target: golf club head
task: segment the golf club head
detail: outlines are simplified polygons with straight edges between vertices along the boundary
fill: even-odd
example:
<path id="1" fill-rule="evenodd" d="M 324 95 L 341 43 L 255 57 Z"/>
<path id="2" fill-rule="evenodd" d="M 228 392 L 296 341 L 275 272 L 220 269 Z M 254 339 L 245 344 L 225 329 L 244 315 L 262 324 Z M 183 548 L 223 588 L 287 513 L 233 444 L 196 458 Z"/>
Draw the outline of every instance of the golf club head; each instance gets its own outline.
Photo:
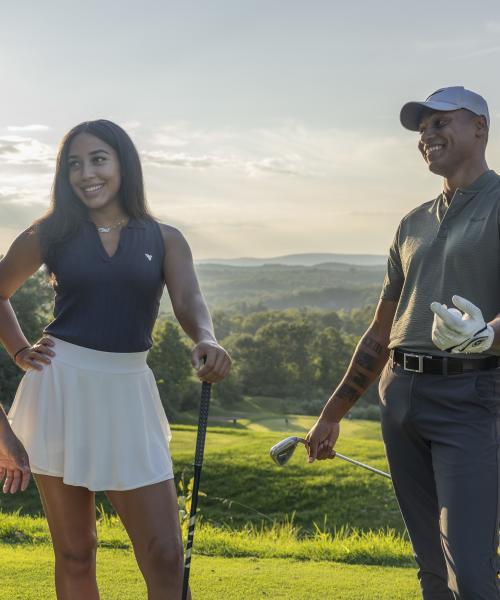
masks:
<path id="1" fill-rule="evenodd" d="M 284 466 L 290 459 L 299 443 L 302 443 L 307 446 L 308 442 L 304 439 L 296 436 L 291 436 L 275 444 L 270 450 L 270 456 L 277 465 Z M 392 479 L 389 473 L 380 470 L 344 455 L 333 450 L 331 458 L 335 456 L 343 460 L 359 467 L 361 467 L 386 478 Z"/>
<path id="2" fill-rule="evenodd" d="M 306 444 L 306 440 L 295 436 L 291 436 L 279 442 L 273 446 L 270 450 L 270 455 L 276 464 L 280 466 L 284 466 L 290 459 L 299 443 L 303 443 Z"/>

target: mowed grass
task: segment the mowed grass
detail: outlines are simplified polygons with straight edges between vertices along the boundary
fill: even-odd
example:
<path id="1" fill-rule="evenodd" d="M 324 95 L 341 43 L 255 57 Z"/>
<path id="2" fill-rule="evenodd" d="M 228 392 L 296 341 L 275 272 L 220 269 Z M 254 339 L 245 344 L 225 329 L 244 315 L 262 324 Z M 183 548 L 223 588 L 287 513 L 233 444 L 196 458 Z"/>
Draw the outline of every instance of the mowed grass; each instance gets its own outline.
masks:
<path id="1" fill-rule="evenodd" d="M 197 526 L 191 578 L 194 600 L 282 599 L 317 598 L 351 600 L 415 600 L 419 598 L 416 569 L 389 481 L 338 460 L 307 464 L 304 448 L 299 447 L 289 465 L 280 469 L 269 458 L 269 447 L 287 435 L 303 434 L 315 419 L 288 414 L 283 430 L 271 431 L 270 427 L 278 427 L 280 418 L 272 414 L 262 414 L 248 420 L 233 427 L 209 427 L 201 487 L 208 496 L 200 498 L 201 517 Z M 21 514 L 0 513 L 0 559 L 2 578 L 0 599 L 46 600 L 55 598 L 53 583 L 53 556 L 47 524 L 43 517 L 24 516 L 28 511 L 35 515 L 41 511 L 35 486 L 23 495 L 0 496 L 2 511 L 20 510 Z M 113 516 L 103 494 L 97 494 L 97 502 L 103 502 L 106 511 L 98 517 L 98 579 L 102 600 L 146 598 L 146 589 L 132 553 L 130 541 L 117 517 Z M 387 468 L 378 424 L 373 422 L 346 421 L 338 447 L 339 451 L 383 469 Z M 196 432 L 195 426 L 173 426 L 172 451 L 178 480 L 183 470 L 191 478 Z"/>
<path id="2" fill-rule="evenodd" d="M 290 408 L 285 400 L 271 397 L 247 397 L 233 410 L 215 405 L 211 407 L 209 423 L 215 426 L 220 424 L 253 431 L 265 431 L 286 432 L 292 430 L 296 432 L 307 432 L 315 422 L 317 417 L 301 415 L 290 413 Z M 190 412 L 190 421 L 197 424 L 197 414 Z"/>
<path id="3" fill-rule="evenodd" d="M 258 527 L 250 525 L 242 529 L 237 530 L 226 527 L 216 527 L 200 520 L 196 529 L 196 553 L 211 556 L 234 557 L 275 558 L 287 558 L 299 560 L 333 561 L 357 564 L 376 564 L 388 566 L 413 566 L 414 562 L 412 558 L 410 545 L 407 538 L 391 530 L 372 532 L 345 529 L 332 533 L 319 530 L 300 536 L 300 529 L 290 523 Z M 0 543 L 9 544 L 23 544 L 27 546 L 48 544 L 51 540 L 46 520 L 41 517 L 20 516 L 16 514 L 0 513 Z M 119 519 L 115 516 L 103 515 L 97 521 L 97 533 L 99 548 L 131 549 L 131 543 Z"/>
<path id="4" fill-rule="evenodd" d="M 201 488 L 208 496 L 200 498 L 199 508 L 205 521 L 219 525 L 225 524 L 239 529 L 249 522 L 256 524 L 275 521 L 282 522 L 293 515 L 294 522 L 306 532 L 314 530 L 315 524 L 328 531 L 348 527 L 364 530 L 374 530 L 390 528 L 403 533 L 404 527 L 394 496 L 390 481 L 337 459 L 308 464 L 304 447 L 298 447 L 291 461 L 284 467 L 277 467 L 269 457 L 269 447 L 288 435 L 302 435 L 309 425 L 309 417 L 288 416 L 290 429 L 286 431 L 268 431 L 234 427 L 208 427 Z M 378 423 L 367 421 L 346 421 L 342 426 L 337 449 L 342 453 L 385 470 L 387 466 Z M 196 426 L 173 426 L 173 438 L 171 446 L 177 482 L 184 470 L 186 478 L 191 477 L 196 435 Z M 24 494 L 0 496 L 0 509 L 9 513 L 21 508 L 22 514 L 41 514 L 42 510 L 36 488 L 33 483 Z M 101 492 L 96 499 L 98 506 L 101 502 L 107 511 L 114 512 Z M 254 419 L 253 424 L 261 423 L 258 419 Z"/>
<path id="5" fill-rule="evenodd" d="M 203 469 L 201 488 L 207 495 L 199 504 L 205 518 L 218 523 L 228 523 L 239 527 L 248 521 L 259 522 L 264 514 L 271 520 L 282 521 L 286 515 L 295 514 L 295 522 L 310 531 L 316 524 L 323 527 L 325 518 L 327 528 L 332 529 L 348 526 L 363 529 L 378 529 L 388 527 L 403 531 L 404 527 L 390 481 L 337 459 L 308 464 L 304 446 L 299 446 L 291 460 L 285 467 L 277 467 L 269 457 L 269 448 L 286 435 L 303 434 L 303 431 L 271 432 L 215 428 L 207 434 L 207 447 Z M 388 469 L 378 424 L 373 422 L 346 422 L 336 449 L 342 453 L 384 470 Z M 195 430 L 183 428 L 174 430 L 173 455 L 178 470 L 191 473 Z M 222 503 L 221 499 L 228 499 L 234 503 Z"/>
<path id="6" fill-rule="evenodd" d="M 309 598 L 359 600 L 416 600 L 420 597 L 414 569 L 349 565 L 327 562 L 303 562 L 280 559 L 228 558 L 196 556 L 192 564 L 191 582 L 194 599 L 217 600 L 224 598 L 235 600 L 251 599 L 294 600 Z M 0 592 L 0 600 L 53 600 L 55 593 L 53 581 L 53 557 L 51 547 L 47 545 L 35 546 L 11 546 L 0 544 L 0 563 L 2 567 L 2 585 Z M 102 600 L 135 600 L 146 597 L 146 589 L 131 550 L 101 549 L 97 556 L 97 574 Z"/>

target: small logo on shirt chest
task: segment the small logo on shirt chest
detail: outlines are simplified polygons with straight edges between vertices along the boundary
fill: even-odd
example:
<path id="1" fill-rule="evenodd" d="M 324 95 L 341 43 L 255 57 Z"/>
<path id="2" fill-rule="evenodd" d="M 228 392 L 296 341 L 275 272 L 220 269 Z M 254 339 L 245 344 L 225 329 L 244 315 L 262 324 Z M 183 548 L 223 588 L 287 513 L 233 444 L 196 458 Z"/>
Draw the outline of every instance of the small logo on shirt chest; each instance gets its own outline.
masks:
<path id="1" fill-rule="evenodd" d="M 152 261 L 153 255 L 151 254 L 145 253 L 145 257 L 150 261 Z"/>

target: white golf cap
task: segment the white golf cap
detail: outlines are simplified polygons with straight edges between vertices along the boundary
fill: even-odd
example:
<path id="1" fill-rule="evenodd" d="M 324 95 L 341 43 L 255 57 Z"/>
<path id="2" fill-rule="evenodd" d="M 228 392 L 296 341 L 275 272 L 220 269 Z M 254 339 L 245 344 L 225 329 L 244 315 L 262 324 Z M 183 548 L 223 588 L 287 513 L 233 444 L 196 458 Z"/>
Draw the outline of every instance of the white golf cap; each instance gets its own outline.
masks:
<path id="1" fill-rule="evenodd" d="M 489 128 L 490 121 L 487 103 L 484 98 L 476 93 L 466 89 L 462 86 L 455 86 L 440 89 L 434 92 L 424 102 L 408 102 L 402 107 L 400 115 L 400 120 L 403 126 L 408 129 L 414 131 L 418 131 L 419 126 L 422 113 L 425 109 L 430 109 L 436 111 L 454 111 L 460 109 L 466 109 L 479 116 L 485 116 Z"/>

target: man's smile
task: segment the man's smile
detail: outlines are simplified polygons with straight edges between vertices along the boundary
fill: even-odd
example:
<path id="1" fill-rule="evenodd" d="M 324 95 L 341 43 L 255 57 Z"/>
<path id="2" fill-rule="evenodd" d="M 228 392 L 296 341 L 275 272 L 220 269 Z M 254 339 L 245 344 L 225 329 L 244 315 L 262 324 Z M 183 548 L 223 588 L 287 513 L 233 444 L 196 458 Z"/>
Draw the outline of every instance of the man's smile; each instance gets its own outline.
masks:
<path id="1" fill-rule="evenodd" d="M 426 159 L 429 160 L 436 158 L 442 151 L 444 147 L 444 144 L 431 144 L 433 145 L 426 146 L 424 147 L 424 151 Z"/>

